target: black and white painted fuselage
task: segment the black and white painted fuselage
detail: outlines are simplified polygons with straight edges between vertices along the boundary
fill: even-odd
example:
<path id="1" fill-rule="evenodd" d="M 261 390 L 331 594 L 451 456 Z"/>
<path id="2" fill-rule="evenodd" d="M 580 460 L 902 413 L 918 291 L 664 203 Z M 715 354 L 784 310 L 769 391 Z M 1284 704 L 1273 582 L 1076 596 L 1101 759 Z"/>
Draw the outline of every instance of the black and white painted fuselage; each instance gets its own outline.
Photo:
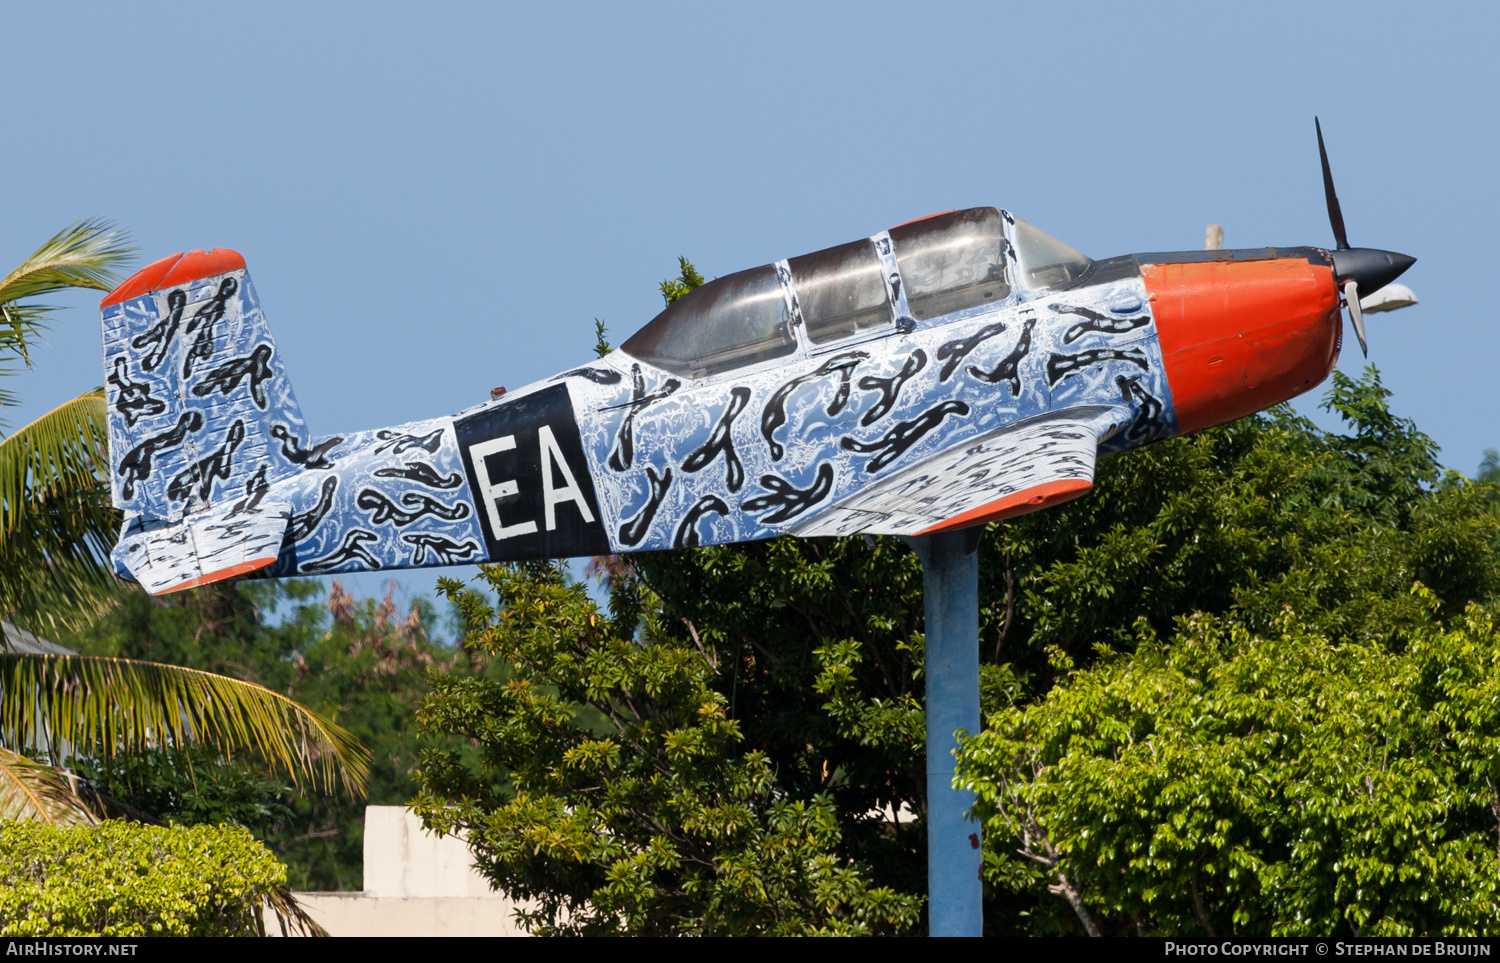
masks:
<path id="1" fill-rule="evenodd" d="M 157 593 L 244 575 L 289 576 L 693 547 L 789 535 L 914 534 L 968 527 L 1077 497 L 1091 488 L 1097 457 L 1244 415 L 1314 386 L 1330 370 L 1338 350 L 1339 298 L 1328 251 L 1310 248 L 1133 255 L 1094 262 L 1003 210 L 979 208 L 932 216 L 841 246 L 720 278 L 683 297 L 607 356 L 460 413 L 381 430 L 313 436 L 302 417 L 241 257 L 226 249 L 175 255 L 144 268 L 102 302 L 114 500 L 127 516 L 114 557 L 117 571 Z M 1249 314 L 1212 306 L 1259 296 Z"/>

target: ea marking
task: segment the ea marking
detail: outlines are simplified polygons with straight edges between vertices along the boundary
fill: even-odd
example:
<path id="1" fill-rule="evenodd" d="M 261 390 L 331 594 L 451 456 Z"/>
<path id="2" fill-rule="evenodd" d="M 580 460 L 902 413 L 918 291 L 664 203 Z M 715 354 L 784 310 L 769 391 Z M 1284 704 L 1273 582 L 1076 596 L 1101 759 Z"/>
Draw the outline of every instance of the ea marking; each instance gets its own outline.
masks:
<path id="1" fill-rule="evenodd" d="M 610 551 L 566 386 L 554 385 L 455 421 L 456 434 L 491 560 L 502 561 L 544 556 L 561 557 L 604 554 Z"/>

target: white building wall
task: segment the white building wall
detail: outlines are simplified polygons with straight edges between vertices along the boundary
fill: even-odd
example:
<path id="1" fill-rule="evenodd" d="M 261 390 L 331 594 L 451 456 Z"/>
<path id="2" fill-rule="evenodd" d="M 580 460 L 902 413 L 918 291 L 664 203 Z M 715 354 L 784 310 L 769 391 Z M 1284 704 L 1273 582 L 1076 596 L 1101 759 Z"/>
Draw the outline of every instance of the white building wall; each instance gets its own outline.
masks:
<path id="1" fill-rule="evenodd" d="M 491 889 L 487 881 L 472 868 L 472 858 L 462 837 L 438 837 L 424 831 L 419 818 L 402 806 L 368 806 L 365 816 L 363 892 L 295 893 L 297 899 L 312 918 L 334 936 L 526 936 L 514 921 L 515 902 Z M 273 914 L 266 914 L 267 933 L 281 934 Z"/>

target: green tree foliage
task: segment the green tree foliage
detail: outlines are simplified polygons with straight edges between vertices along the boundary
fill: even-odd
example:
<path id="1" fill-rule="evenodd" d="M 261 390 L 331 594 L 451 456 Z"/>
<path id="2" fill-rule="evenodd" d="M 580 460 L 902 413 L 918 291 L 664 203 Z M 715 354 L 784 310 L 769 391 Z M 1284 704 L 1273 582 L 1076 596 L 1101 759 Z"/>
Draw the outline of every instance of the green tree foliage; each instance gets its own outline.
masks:
<path id="1" fill-rule="evenodd" d="M 1500 483 L 1500 452 L 1493 448 L 1485 449 L 1479 468 L 1477 477 L 1479 481 L 1493 484 Z"/>
<path id="2" fill-rule="evenodd" d="M 705 279 L 692 263 L 685 257 L 679 257 L 679 274 L 677 278 L 667 279 L 661 282 L 658 288 L 666 304 L 670 305 L 682 297 L 706 283 Z"/>
<path id="3" fill-rule="evenodd" d="M 59 765 L 75 756 L 115 757 L 120 753 L 153 749 L 181 751 L 191 746 L 207 746 L 224 755 L 253 751 L 271 768 L 329 791 L 339 788 L 355 796 L 361 791 L 367 757 L 352 735 L 283 695 L 257 685 L 193 669 L 95 656 L 0 654 L 0 692 L 7 694 L 0 706 L 0 744 L 35 749 Z"/>
<path id="4" fill-rule="evenodd" d="M 1347 762 L 1365 758 L 1370 733 L 1420 706 L 1402 700 L 1402 680 L 1437 661 L 1392 662 L 1447 624 L 1463 623 L 1469 603 L 1492 603 L 1500 586 L 1496 517 L 1486 509 L 1487 488 L 1440 470 L 1431 440 L 1391 412 L 1375 370 L 1356 381 L 1336 372 L 1324 404 L 1343 418 L 1348 433 L 1323 432 L 1284 409 L 1106 461 L 1095 494 L 1056 512 L 1026 516 L 986 544 L 985 566 L 1015 571 L 1014 616 L 996 638 L 997 659 L 1005 642 L 1020 684 L 1008 699 L 991 698 L 986 724 L 996 732 L 975 742 L 965 763 L 969 784 L 983 787 L 987 813 L 997 814 L 1005 793 L 1025 794 L 1030 803 L 1008 803 L 1011 822 L 990 820 L 986 872 L 1000 892 L 1033 893 L 1039 901 L 1024 925 L 1031 932 L 1077 930 L 1091 911 L 1098 929 L 1142 928 L 1163 933 L 1317 931 L 1343 912 L 1356 930 L 1461 931 L 1494 908 L 1487 890 L 1414 914 L 1404 880 L 1444 887 L 1469 869 L 1436 864 L 1476 839 L 1474 794 L 1486 775 L 1471 775 L 1467 785 L 1440 786 L 1452 768 L 1479 764 L 1464 738 L 1414 765 L 1422 787 L 1403 789 L 1379 774 L 1360 805 L 1432 821 L 1430 847 L 1408 838 L 1385 849 L 1356 839 L 1357 807 L 1314 849 L 1291 847 L 1305 827 L 1314 784 L 1326 805 L 1353 784 L 1320 783 L 1295 767 L 1294 752 Z M 1116 823 L 1128 797 L 1142 845 L 1174 833 L 1179 849 L 1158 860 L 1133 849 L 1110 858 L 1134 863 L 1101 892 L 1094 862 L 1084 876 L 1070 849 L 1084 834 L 1105 848 L 1128 832 Z M 1121 782 L 1104 793 L 1085 758 L 1119 734 L 1174 758 L 1172 791 L 1142 768 L 1114 771 Z M 1238 833 L 1253 824 L 1263 836 L 1245 858 L 1265 871 L 1228 859 L 1222 847 L 1251 846 L 1210 816 L 1232 768 L 1264 795 L 1245 805 Z M 1303 749 L 1290 748 L 1264 718 L 1281 698 L 1302 710 L 1338 697 L 1351 704 L 1304 720 Z M 1206 667 L 1191 690 L 1166 683 L 1188 669 L 1172 659 L 1200 659 L 1209 638 L 1218 646 L 1226 681 L 1210 692 Z M 1176 704 L 1172 699 L 1202 698 L 1202 717 L 1149 738 L 1139 722 Z M 1003 739 L 1043 739 L 1050 754 L 1001 757 Z M 1463 638 L 1482 661 L 1497 643 L 1480 621 Z M 1217 725 L 1214 714 L 1241 698 L 1240 727 Z M 1400 868 L 1393 876 L 1350 867 L 1367 856 Z M 1425 736 L 1409 728 L 1397 744 L 1409 756 Z M 1065 706 L 1074 713 L 1043 732 L 1041 719 Z M 1171 638 L 1131 658 L 1139 639 Z M 1181 898 L 1196 891 L 1202 912 L 1188 913 Z M 1123 693 L 1149 681 L 1148 690 L 1132 703 Z M 1271 889 L 1280 895 L 1258 902 L 1246 893 Z M 1084 713 L 1112 736 L 1091 735 Z M 1396 859 L 1395 847 L 1410 843 L 1411 860 Z M 1016 857 L 1019 849 L 1035 858 L 1028 872 Z M 1062 735 L 1070 723 L 1079 729 L 1076 743 Z M 1296 905 L 1288 886 L 1308 897 Z"/>
<path id="5" fill-rule="evenodd" d="M 1348 433 L 1326 433 L 1284 407 L 1219 428 L 1108 459 L 1100 467 L 1094 493 L 1056 511 L 1024 516 L 984 543 L 981 570 L 990 585 L 1002 590 L 995 573 L 1013 572 L 1016 590 L 990 592 L 988 628 L 1000 658 L 1010 656 L 1032 692 L 1044 690 L 1052 675 L 1046 652 L 1055 646 L 1082 665 L 1094 657 L 1095 647 L 1132 647 L 1138 617 L 1159 634 L 1169 634 L 1177 617 L 1194 612 L 1231 613 L 1256 631 L 1265 631 L 1289 604 L 1332 637 L 1382 638 L 1421 614 L 1407 589 L 1418 580 L 1434 591 L 1445 617 L 1460 613 L 1468 601 L 1491 598 L 1500 580 L 1493 543 L 1494 521 L 1482 511 L 1482 491 L 1455 474 L 1442 474 L 1431 439 L 1389 411 L 1387 393 L 1372 367 L 1358 382 L 1336 371 L 1323 405 L 1343 416 Z M 1014 599 L 1014 616 L 1007 632 L 1003 607 Z"/>
<path id="6" fill-rule="evenodd" d="M 776 539 L 772 542 L 633 556 L 639 583 L 622 585 L 615 595 L 655 605 L 659 637 L 686 651 L 705 650 L 716 664 L 715 684 L 728 701 L 748 745 L 765 754 L 778 775 L 778 789 L 794 799 L 831 798 L 842 815 L 840 855 L 870 867 L 876 884 L 912 895 L 925 894 L 925 834 L 919 816 L 926 811 L 922 657 L 922 574 L 919 560 L 897 539 Z M 998 685 L 1003 673 L 990 668 L 986 677 Z"/>
<path id="7" fill-rule="evenodd" d="M 36 823 L 0 823 L 0 935 L 44 937 L 231 936 L 264 935 L 263 909 L 270 908 L 285 928 L 321 933 L 290 899 L 283 866 L 244 830 L 230 826 L 158 827 L 112 821 L 97 826 L 51 827 Z"/>
<path id="8" fill-rule="evenodd" d="M 499 596 L 499 611 L 452 579 L 441 583 L 473 627 L 466 642 L 512 668 L 505 679 L 437 678 L 420 716 L 427 730 L 478 740 L 483 762 L 466 762 L 455 750 L 426 752 L 417 811 L 440 832 L 466 829 L 483 871 L 512 895 L 537 901 L 523 920 L 539 932 L 559 934 L 716 935 L 897 932 L 916 921 L 919 899 L 871 884 L 864 867 L 839 855 L 840 818 L 832 795 L 789 793 L 767 754 L 745 746 L 740 721 L 731 717 L 730 696 L 716 689 L 730 650 L 659 642 L 651 626 L 638 636 L 636 610 L 621 606 L 620 619 L 604 617 L 584 590 L 553 563 L 486 567 L 483 577 Z"/>
<path id="9" fill-rule="evenodd" d="M 242 761 L 227 759 L 206 747 L 192 747 L 176 752 L 154 749 L 101 759 L 77 759 L 71 769 L 95 793 L 115 806 L 121 816 L 176 825 L 233 825 L 245 828 L 264 841 L 295 814 L 288 805 L 298 788 Z M 363 805 L 362 801 L 339 796 L 346 805 Z"/>
<path id="10" fill-rule="evenodd" d="M 215 672 L 261 686 L 297 701 L 338 724 L 371 752 L 366 798 L 301 792 L 270 776 L 256 759 L 226 761 L 205 753 L 152 753 L 79 766 L 105 795 L 171 822 L 190 824 L 227 819 L 253 830 L 287 863 L 292 886 L 299 890 L 361 890 L 364 804 L 402 804 L 414 795 L 418 743 L 413 715 L 425 689 L 424 674 L 433 667 L 466 674 L 480 666 L 427 634 L 436 614 L 429 602 L 419 600 L 401 614 L 391 593 L 381 600 L 358 600 L 335 580 L 324 600 L 315 581 L 291 580 L 221 583 L 153 599 L 135 593 L 85 633 L 67 639 L 70 645 L 95 653 L 142 658 Z"/>
<path id="11" fill-rule="evenodd" d="M 1489 486 L 1488 497 L 1491 505 L 1500 505 L 1500 452 L 1493 448 L 1485 449 L 1478 471 L 1477 480 Z"/>
<path id="12" fill-rule="evenodd" d="M 1475 606 L 1446 628 L 1433 615 L 1441 603 L 1420 587 L 1412 598 L 1428 616 L 1404 627 L 1394 644 L 1328 637 L 1289 611 L 1267 634 L 1255 634 L 1230 619 L 1199 615 L 1182 621 L 1169 643 L 1146 631 L 1133 657 L 1113 656 L 1053 689 L 1041 701 L 991 714 L 988 730 L 965 744 L 958 781 L 978 792 L 987 835 L 998 844 L 986 852 L 986 873 L 1004 885 L 1046 887 L 1067 900 L 1089 932 L 1266 936 L 1344 933 L 1356 936 L 1486 935 L 1500 916 L 1500 790 L 1500 641 L 1490 617 Z"/>

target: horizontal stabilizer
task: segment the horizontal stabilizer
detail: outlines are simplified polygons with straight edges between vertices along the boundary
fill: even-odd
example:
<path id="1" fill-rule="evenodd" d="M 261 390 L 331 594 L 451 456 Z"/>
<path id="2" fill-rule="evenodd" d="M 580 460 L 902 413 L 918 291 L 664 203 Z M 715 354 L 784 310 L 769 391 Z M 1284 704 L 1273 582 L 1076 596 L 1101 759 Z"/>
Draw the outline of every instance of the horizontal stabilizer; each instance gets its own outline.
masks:
<path id="1" fill-rule="evenodd" d="M 220 581 L 267 567 L 276 561 L 287 530 L 290 507 L 281 503 L 264 503 L 248 507 L 244 502 L 215 511 L 204 512 L 173 523 L 136 517 L 128 519 L 112 557 L 117 567 L 126 570 L 149 594 L 157 595 Z"/>
<path id="2" fill-rule="evenodd" d="M 964 446 L 951 449 L 865 489 L 793 530 L 799 536 L 870 534 L 911 535 L 962 528 L 1043 508 L 1085 494 L 1092 486 L 1099 444 L 1116 431 L 1128 412 L 1108 405 L 1063 409 L 1003 428 Z"/>

